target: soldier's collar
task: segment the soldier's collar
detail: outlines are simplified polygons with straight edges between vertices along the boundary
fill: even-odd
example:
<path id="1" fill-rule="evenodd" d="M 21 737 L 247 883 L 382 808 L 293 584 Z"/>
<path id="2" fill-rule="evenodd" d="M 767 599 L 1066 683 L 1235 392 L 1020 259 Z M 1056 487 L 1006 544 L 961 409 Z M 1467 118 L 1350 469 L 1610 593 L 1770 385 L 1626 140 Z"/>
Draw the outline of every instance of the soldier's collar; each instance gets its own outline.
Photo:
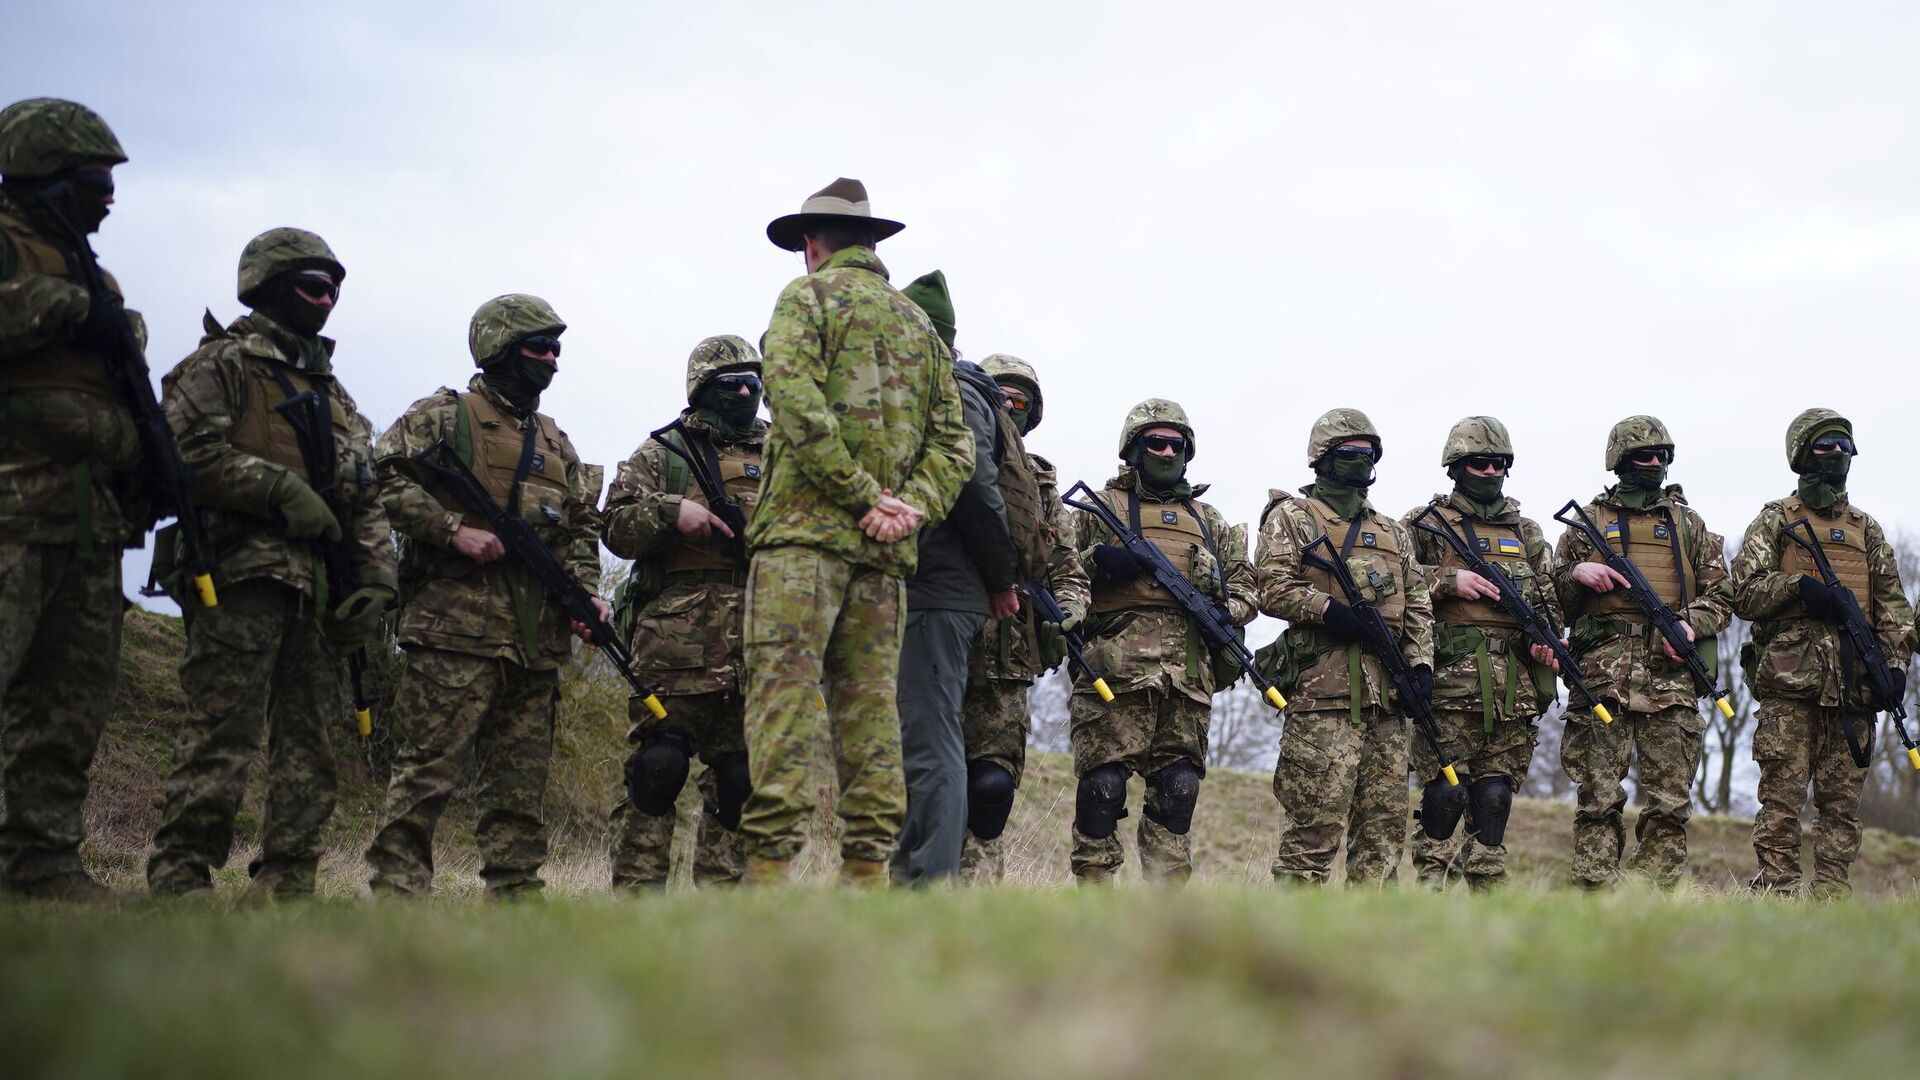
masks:
<path id="1" fill-rule="evenodd" d="M 889 279 L 889 271 L 871 247 L 860 245 L 854 245 L 832 253 L 814 273 L 818 273 L 833 269 L 848 268 L 867 270 L 876 273 L 883 279 Z"/>

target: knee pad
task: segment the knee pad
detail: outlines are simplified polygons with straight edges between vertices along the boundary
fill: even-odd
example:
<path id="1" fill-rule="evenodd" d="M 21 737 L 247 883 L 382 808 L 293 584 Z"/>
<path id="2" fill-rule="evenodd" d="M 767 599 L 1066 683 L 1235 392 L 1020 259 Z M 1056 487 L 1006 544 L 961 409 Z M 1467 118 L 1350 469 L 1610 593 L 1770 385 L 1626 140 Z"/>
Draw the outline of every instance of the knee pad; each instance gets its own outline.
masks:
<path id="1" fill-rule="evenodd" d="M 1091 839 L 1102 840 L 1112 836 L 1119 821 L 1128 815 L 1125 804 L 1127 772 L 1121 765 L 1108 763 L 1089 771 L 1079 782 L 1076 795 L 1075 829 Z"/>
<path id="2" fill-rule="evenodd" d="M 669 730 L 649 737 L 628 760 L 626 774 L 629 799 L 636 809 L 649 816 L 665 816 L 673 813 L 677 797 L 688 776 L 691 756 L 690 746 L 686 734 L 677 730 Z"/>
<path id="3" fill-rule="evenodd" d="M 1200 788 L 1201 775 L 1197 767 L 1184 759 L 1161 769 L 1149 778 L 1154 796 L 1145 812 L 1146 817 L 1176 835 L 1184 835 L 1189 832 Z"/>
<path id="4" fill-rule="evenodd" d="M 1512 803 L 1513 788 L 1511 779 L 1503 774 L 1476 778 L 1470 785 L 1470 820 L 1473 833 L 1478 842 L 1489 847 L 1501 846 Z"/>
<path id="5" fill-rule="evenodd" d="M 991 840 L 1002 835 L 1014 802 L 1016 787 L 1012 774 L 999 764 L 983 759 L 976 759 L 968 763 L 968 830 L 978 839 Z"/>
<path id="6" fill-rule="evenodd" d="M 715 778 L 716 817 L 722 827 L 730 831 L 738 829 L 744 807 L 752 791 L 748 757 L 744 750 L 722 755 L 711 767 Z"/>
<path id="7" fill-rule="evenodd" d="M 1468 805 L 1468 787 L 1449 784 L 1444 777 L 1436 777 L 1423 788 L 1420 808 L 1416 813 L 1425 834 L 1433 840 L 1444 841 L 1451 837 Z"/>

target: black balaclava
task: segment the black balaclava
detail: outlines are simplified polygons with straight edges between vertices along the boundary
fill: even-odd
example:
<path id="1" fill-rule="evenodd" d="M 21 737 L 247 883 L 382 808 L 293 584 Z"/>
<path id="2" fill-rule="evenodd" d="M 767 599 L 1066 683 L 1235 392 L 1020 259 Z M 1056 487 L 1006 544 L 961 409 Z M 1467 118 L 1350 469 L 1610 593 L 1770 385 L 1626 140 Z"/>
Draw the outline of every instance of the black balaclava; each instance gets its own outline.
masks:
<path id="1" fill-rule="evenodd" d="M 68 168 L 50 177 L 9 177 L 4 180 L 5 189 L 25 203 L 57 218 L 83 236 L 96 233 L 110 212 L 106 199 L 115 191 L 110 169 L 100 165 L 84 165 Z"/>
<path id="2" fill-rule="evenodd" d="M 696 396 L 695 415 L 715 431 L 723 441 L 734 442 L 744 441 L 754 435 L 756 418 L 762 398 L 762 390 L 743 396 L 724 387 L 717 376 L 704 384 Z M 739 372 L 723 372 L 719 374 L 739 374 Z"/>
<path id="3" fill-rule="evenodd" d="M 481 371 L 486 384 L 505 400 L 518 417 L 524 419 L 537 410 L 541 394 L 549 386 L 557 371 L 557 365 L 539 358 L 523 356 L 518 339 Z"/>
<path id="4" fill-rule="evenodd" d="M 301 271 L 289 271 L 277 275 L 250 294 L 253 310 L 267 316 L 275 323 L 296 335 L 307 338 L 317 337 L 329 319 L 332 309 L 315 304 L 301 295 L 296 286 L 296 280 Z"/>

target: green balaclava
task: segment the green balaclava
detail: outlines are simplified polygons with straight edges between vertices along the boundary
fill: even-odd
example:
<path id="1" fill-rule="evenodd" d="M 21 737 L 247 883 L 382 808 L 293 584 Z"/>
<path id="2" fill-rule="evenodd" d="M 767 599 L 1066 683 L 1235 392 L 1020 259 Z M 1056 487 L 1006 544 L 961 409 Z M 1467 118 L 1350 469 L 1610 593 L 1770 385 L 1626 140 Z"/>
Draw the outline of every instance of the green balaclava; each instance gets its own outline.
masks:
<path id="1" fill-rule="evenodd" d="M 739 442 L 751 437 L 755 431 L 755 422 L 762 398 L 762 392 L 757 390 L 747 397 L 735 392 L 728 392 L 716 377 L 710 380 L 698 391 L 695 416 L 714 430 L 725 442 Z"/>
<path id="2" fill-rule="evenodd" d="M 1334 509 L 1342 518 L 1351 519 L 1357 516 L 1366 505 L 1366 493 L 1374 481 L 1376 463 L 1372 460 L 1350 460 L 1328 453 L 1315 465 L 1316 481 L 1312 486 L 1311 494 Z"/>
<path id="3" fill-rule="evenodd" d="M 538 358 L 522 355 L 517 341 L 481 371 L 486 384 L 504 399 L 519 418 L 524 419 L 536 411 L 542 392 L 549 386 L 557 371 L 557 365 Z"/>
<path id="4" fill-rule="evenodd" d="M 1175 456 L 1167 457 L 1147 452 L 1137 438 L 1129 448 L 1125 461 L 1135 468 L 1143 494 L 1162 499 L 1186 499 L 1192 496 L 1192 486 L 1184 480 L 1190 452 L 1185 450 Z"/>
<path id="5" fill-rule="evenodd" d="M 1847 480 L 1852 458 L 1852 454 L 1840 453 L 1816 456 L 1809 449 L 1802 454 L 1798 468 L 1797 493 L 1802 501 L 1819 510 L 1829 509 L 1845 498 Z M 1825 427 L 1815 432 L 1806 439 L 1807 446 L 1821 438 L 1831 436 L 1852 437 L 1847 427 L 1838 424 Z"/>
<path id="6" fill-rule="evenodd" d="M 1615 473 L 1619 481 L 1615 494 L 1621 503 L 1633 509 L 1645 509 L 1660 499 L 1664 493 L 1667 467 L 1664 463 L 1650 466 L 1634 464 L 1630 456 L 1625 458 L 1616 466 Z"/>
<path id="7" fill-rule="evenodd" d="M 956 335 L 954 308 L 943 271 L 935 270 L 914 280 L 901 290 L 904 295 L 922 309 L 928 316 L 936 331 L 949 348 L 953 346 Z"/>
<path id="8" fill-rule="evenodd" d="M 1463 464 L 1456 464 L 1448 470 L 1455 484 L 1455 493 L 1472 507 L 1479 517 L 1489 519 L 1499 516 L 1505 511 L 1507 504 L 1503 491 L 1506 473 L 1494 476 L 1478 476 L 1468 471 Z"/>

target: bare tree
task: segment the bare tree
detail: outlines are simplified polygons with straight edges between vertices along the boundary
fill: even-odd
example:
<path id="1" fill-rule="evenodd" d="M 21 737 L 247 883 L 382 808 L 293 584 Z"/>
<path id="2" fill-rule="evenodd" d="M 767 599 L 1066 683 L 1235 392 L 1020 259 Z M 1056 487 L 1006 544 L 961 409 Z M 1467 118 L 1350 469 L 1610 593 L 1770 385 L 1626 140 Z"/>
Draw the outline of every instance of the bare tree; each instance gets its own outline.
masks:
<path id="1" fill-rule="evenodd" d="M 1709 703 L 1701 708 L 1704 747 L 1694 785 L 1694 802 L 1701 811 L 1724 814 L 1753 809 L 1752 803 L 1743 797 L 1736 805 L 1733 782 L 1740 762 L 1750 758 L 1751 738 L 1757 715 L 1757 705 L 1739 659 L 1743 648 L 1751 639 L 1751 625 L 1736 617 L 1721 636 L 1721 667 L 1734 711 L 1733 717 L 1727 718 Z"/>
<path id="2" fill-rule="evenodd" d="M 1212 767 L 1257 772 L 1271 771 L 1277 758 L 1281 716 L 1268 705 L 1249 680 L 1242 680 L 1213 698 L 1209 731 L 1208 765 Z"/>
<path id="3" fill-rule="evenodd" d="M 1876 759 L 1869 767 L 1864 783 L 1861 806 L 1863 823 L 1908 835 L 1920 835 L 1920 774 L 1911 767 L 1893 724 L 1889 720 L 1876 735 Z M 1894 547 L 1899 574 L 1910 600 L 1920 591 L 1920 544 L 1905 534 L 1895 534 L 1889 537 Z M 1917 712 L 1914 688 L 1910 678 L 1906 705 L 1909 716 L 1908 731 L 1912 735 Z"/>

